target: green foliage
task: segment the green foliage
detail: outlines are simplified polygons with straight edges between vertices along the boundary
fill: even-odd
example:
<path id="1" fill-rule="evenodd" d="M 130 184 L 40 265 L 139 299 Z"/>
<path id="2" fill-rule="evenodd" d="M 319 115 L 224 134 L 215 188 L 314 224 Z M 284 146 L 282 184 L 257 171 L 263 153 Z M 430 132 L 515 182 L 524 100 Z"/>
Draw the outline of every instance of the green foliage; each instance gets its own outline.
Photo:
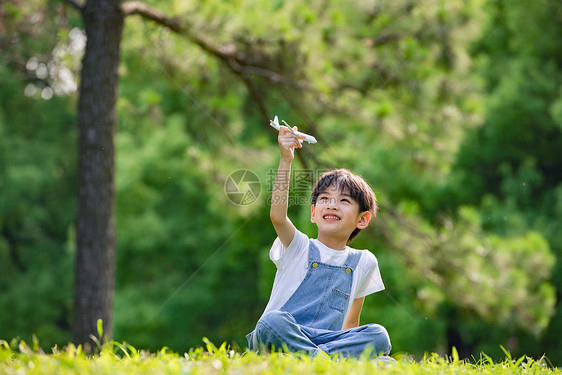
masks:
<path id="1" fill-rule="evenodd" d="M 185 349 L 200 342 L 201 337 L 217 331 L 229 335 L 240 335 L 250 327 L 240 327 L 240 321 L 246 320 L 243 313 L 255 302 L 255 282 L 243 276 L 256 261 L 250 254 L 256 254 L 256 249 L 249 247 L 244 250 L 241 229 L 248 221 L 232 222 L 225 220 L 224 211 L 213 199 L 219 192 L 219 182 L 208 178 L 208 173 L 203 173 L 208 156 L 202 153 L 189 153 L 194 143 L 184 131 L 182 118 L 171 116 L 166 125 L 153 130 L 148 138 L 140 139 L 127 132 L 118 137 L 118 146 L 123 156 L 118 159 L 118 169 L 125 171 L 118 176 L 118 232 L 123 233 L 120 237 L 117 262 L 119 271 L 116 300 L 116 337 L 132 337 L 134 344 L 154 349 L 154 337 L 168 337 L 167 344 L 172 347 Z M 224 305 L 235 310 L 230 316 L 224 317 Z M 177 335 L 176 331 L 189 334 Z M 139 310 L 136 306 L 146 306 Z M 233 285 L 238 288 L 231 291 Z"/>
<path id="2" fill-rule="evenodd" d="M 338 1 L 217 1 L 194 2 L 153 0 L 148 2 L 167 14 L 179 15 L 191 28 L 185 35 L 177 35 L 137 16 L 127 18 L 123 41 L 117 135 L 117 273 L 115 303 L 115 337 L 133 344 L 106 344 L 99 357 L 88 359 L 79 348 L 56 349 L 52 356 L 37 355 L 24 344 L 4 345 L 0 358 L 13 360 L 11 368 L 40 371 L 131 372 L 290 372 L 369 372 L 376 369 L 372 363 L 233 353 L 224 345 L 216 349 L 210 342 L 227 342 L 235 348 L 246 348 L 244 335 L 252 330 L 267 301 L 275 271 L 267 253 L 275 235 L 269 219 L 270 180 L 278 160 L 275 136 L 265 119 L 274 113 L 318 137 L 320 143 L 300 149 L 293 169 L 316 172 L 332 167 L 347 167 L 364 176 L 373 185 L 381 206 L 379 216 L 352 246 L 371 249 L 377 256 L 387 290 L 366 299 L 361 323 L 378 322 L 389 328 L 394 350 L 421 358 L 425 352 L 447 352 L 457 345 L 450 362 L 432 354 L 419 362 L 402 361 L 388 372 L 427 373 L 485 372 L 489 373 L 548 372 L 541 364 L 523 357 L 494 363 L 491 358 L 501 358 L 500 343 L 516 354 L 549 355 L 555 363 L 562 358 L 559 336 L 562 326 L 560 311 L 551 321 L 562 282 L 560 269 L 562 197 L 561 168 L 562 90 L 560 86 L 560 7 L 556 1 L 485 1 L 481 0 L 344 2 Z M 75 93 L 58 91 L 54 66 L 66 66 L 78 82 L 79 47 L 73 54 L 70 45 L 80 40 L 78 17 L 69 6 L 43 0 L 6 4 L 6 16 L 0 14 L 7 33 L 0 35 L 0 71 L 0 232 L 0 310 L 0 334 L 2 338 L 38 336 L 44 346 L 64 345 L 70 338 L 76 161 Z M 225 178 L 238 169 L 252 169 L 262 181 L 259 201 L 245 207 L 230 203 L 224 189 Z M 192 42 L 195 31 L 207 36 L 214 44 L 236 49 L 250 64 L 238 72 Z M 290 208 L 291 219 L 310 236 L 317 234 L 309 219 L 308 191 L 290 193 L 297 203 Z M 484 350 L 491 355 L 472 365 L 457 359 Z M 42 80 L 30 61 L 50 68 Z M 184 359 L 160 347 L 189 354 Z M 208 336 L 207 353 L 197 347 Z M 53 88 L 53 97 L 42 95 L 46 88 Z"/>
<path id="3" fill-rule="evenodd" d="M 69 340 L 69 320 L 71 301 L 72 263 L 72 248 L 69 244 L 74 205 L 75 151 L 76 134 L 73 128 L 74 116 L 65 98 L 54 98 L 49 101 L 38 101 L 23 95 L 25 85 L 15 73 L 12 65 L 0 62 L 1 87 L 0 94 L 0 194 L 0 277 L 0 286 L 3 291 L 0 295 L 0 324 L 2 337 L 21 337 L 30 340 L 33 333 L 41 336 L 47 346 Z"/>
<path id="4" fill-rule="evenodd" d="M 560 152 L 562 141 L 558 114 L 561 70 L 559 64 L 561 53 L 560 38 L 551 37 L 562 31 L 558 18 L 562 9 L 557 1 L 532 2 L 516 1 L 489 1 L 486 7 L 490 15 L 480 40 L 474 47 L 473 53 L 478 59 L 478 73 L 486 79 L 487 99 L 484 125 L 468 133 L 459 152 L 457 163 L 449 188 L 452 193 L 447 196 L 453 205 L 473 204 L 479 207 L 482 224 L 487 231 L 502 236 L 515 237 L 528 230 L 535 233 L 525 241 L 506 243 L 512 252 L 520 244 L 527 243 L 529 249 L 520 253 L 526 261 L 517 265 L 537 274 L 544 272 L 545 268 L 552 267 L 552 281 L 559 297 L 562 244 L 560 234 L 559 192 L 562 180 Z M 539 337 L 554 357 L 558 357 L 562 351 L 554 344 L 562 317 L 559 307 L 560 297 L 553 307 L 554 291 L 546 284 L 535 290 L 543 301 L 548 300 L 553 311 L 537 320 L 542 326 L 550 322 Z M 545 248 L 534 240 L 540 236 L 548 241 L 548 245 L 558 261 L 550 257 L 537 261 L 534 250 Z M 531 340 L 522 347 L 529 349 L 539 344 Z M 524 282 L 520 274 L 511 281 L 519 284 Z M 535 264 L 528 267 L 527 260 Z M 548 318 L 556 310 L 554 317 Z"/>

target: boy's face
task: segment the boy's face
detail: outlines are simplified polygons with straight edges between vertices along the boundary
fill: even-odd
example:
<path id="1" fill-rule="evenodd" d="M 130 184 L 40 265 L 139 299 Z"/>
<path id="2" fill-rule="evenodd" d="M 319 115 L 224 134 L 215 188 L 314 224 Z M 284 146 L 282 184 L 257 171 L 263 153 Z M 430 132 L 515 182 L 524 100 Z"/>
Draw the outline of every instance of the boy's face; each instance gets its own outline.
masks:
<path id="1" fill-rule="evenodd" d="M 311 206 L 311 221 L 318 225 L 319 237 L 322 235 L 327 235 L 338 239 L 343 238 L 347 241 L 350 235 L 356 228 L 363 229 L 367 226 L 370 220 L 371 216 L 370 212 L 359 212 L 359 205 L 357 201 L 351 197 L 347 191 L 342 191 L 339 187 L 331 186 L 319 195 L 315 205 Z"/>

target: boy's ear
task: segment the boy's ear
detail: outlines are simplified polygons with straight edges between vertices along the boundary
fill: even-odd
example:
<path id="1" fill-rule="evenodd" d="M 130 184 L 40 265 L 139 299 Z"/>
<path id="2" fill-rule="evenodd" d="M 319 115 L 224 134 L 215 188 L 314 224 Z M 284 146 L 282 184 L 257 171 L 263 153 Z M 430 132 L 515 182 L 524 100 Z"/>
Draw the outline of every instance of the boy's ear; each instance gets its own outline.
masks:
<path id="1" fill-rule="evenodd" d="M 315 221 L 314 217 L 315 207 L 314 205 L 311 205 L 311 222 L 314 223 Z"/>
<path id="2" fill-rule="evenodd" d="M 365 212 L 360 213 L 358 218 L 357 227 L 359 229 L 365 229 L 368 225 L 371 219 L 371 214 L 369 211 L 365 211 Z"/>

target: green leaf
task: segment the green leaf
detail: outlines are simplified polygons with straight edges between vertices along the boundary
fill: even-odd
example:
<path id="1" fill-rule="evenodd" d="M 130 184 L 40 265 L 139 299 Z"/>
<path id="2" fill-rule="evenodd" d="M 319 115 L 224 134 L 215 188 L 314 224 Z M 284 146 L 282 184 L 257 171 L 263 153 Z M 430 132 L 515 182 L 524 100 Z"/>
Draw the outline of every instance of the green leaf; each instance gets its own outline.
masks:
<path id="1" fill-rule="evenodd" d="M 103 323 L 102 319 L 98 319 L 97 322 L 97 327 L 98 337 L 101 339 L 103 336 Z"/>

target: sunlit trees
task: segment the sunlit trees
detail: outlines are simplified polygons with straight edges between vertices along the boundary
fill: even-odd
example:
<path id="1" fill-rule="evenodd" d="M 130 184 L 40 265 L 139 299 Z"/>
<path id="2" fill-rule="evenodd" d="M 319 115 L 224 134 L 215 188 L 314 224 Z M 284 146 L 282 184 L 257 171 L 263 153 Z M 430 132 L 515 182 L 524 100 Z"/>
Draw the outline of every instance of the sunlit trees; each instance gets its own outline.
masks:
<path id="1" fill-rule="evenodd" d="M 478 62 L 478 71 L 485 80 L 488 99 L 485 108 L 485 120 L 483 125 L 468 134 L 459 153 L 451 189 L 455 192 L 452 200 L 479 205 L 483 227 L 502 236 L 517 238 L 527 227 L 543 235 L 558 259 L 553 271 L 552 283 L 556 285 L 556 307 L 560 304 L 562 238 L 560 234 L 560 224 L 562 196 L 562 133 L 560 123 L 562 45 L 560 41 L 562 7 L 559 1 L 526 2 L 522 1 L 493 1 L 486 5 L 490 18 L 479 41 L 473 49 Z M 542 334 L 534 338 L 543 341 L 545 350 L 553 356 L 560 357 L 559 335 L 562 319 L 560 308 L 554 308 L 556 314 Z M 551 261 L 536 259 L 539 246 L 533 245 L 524 257 L 526 265 L 534 263 L 532 274 L 542 273 L 551 266 Z M 536 342 L 527 340 L 521 344 L 527 351 L 535 350 Z"/>
<path id="2" fill-rule="evenodd" d="M 553 310 L 554 290 L 549 283 L 558 241 L 555 219 L 559 209 L 556 176 L 556 123 L 560 120 L 559 88 L 543 74 L 556 75 L 556 63 L 541 65 L 525 33 L 516 28 L 518 14 L 531 15 L 545 25 L 545 48 L 556 58 L 556 28 L 541 1 L 527 12 L 523 1 L 503 15 L 500 1 L 482 9 L 482 1 L 382 1 L 357 3 L 314 1 L 306 2 L 109 2 L 14 2 L 1 25 L 19 35 L 11 40 L 10 59 L 0 65 L 9 78 L 1 78 L 0 158 L 10 167 L 0 170 L 4 192 L 19 204 L 1 202 L 0 223 L 4 229 L 0 242 L 0 283 L 10 289 L 0 297 L 0 306 L 17 305 L 22 316 L 29 313 L 34 305 L 17 300 L 23 286 L 36 282 L 25 269 L 40 270 L 42 296 L 60 296 L 37 313 L 60 344 L 69 330 L 71 303 L 69 268 L 76 258 L 75 342 L 87 341 L 99 317 L 105 321 L 104 333 L 112 334 L 113 255 L 116 247 L 115 335 L 138 346 L 156 348 L 166 345 L 181 351 L 200 342 L 202 336 L 244 345 L 244 336 L 263 309 L 272 277 L 266 251 L 275 235 L 268 223 L 267 208 L 269 169 L 275 166 L 275 136 L 266 122 L 274 113 L 318 137 L 319 144 L 298 150 L 297 170 L 316 171 L 331 167 L 348 167 L 368 178 L 380 198 L 381 214 L 353 245 L 372 249 L 379 258 L 388 293 L 367 298 L 362 321 L 380 321 L 390 328 L 396 348 L 421 353 L 456 345 L 464 355 L 492 341 L 495 348 L 509 337 L 533 337 L 545 329 Z M 262 178 L 262 196 L 253 206 L 233 206 L 224 194 L 224 180 L 241 167 L 251 169 Z M 75 67 L 81 48 L 59 60 L 82 90 L 78 102 L 78 129 L 73 125 L 76 102 L 74 91 L 58 91 L 52 62 L 62 48 L 87 36 L 81 79 Z M 300 229 L 311 230 L 306 187 L 292 193 L 298 204 L 290 208 Z M 47 262 L 24 254 L 51 243 L 53 251 Z M 26 35 L 38 16 L 52 33 Z M 526 132 L 513 134 L 507 130 L 523 117 L 529 120 L 516 126 Z M 38 165 L 24 194 L 29 165 Z M 510 61 L 517 51 L 525 51 L 525 58 L 516 64 Z M 50 275 L 60 275 L 63 299 Z M 25 330 L 22 317 L 9 335 Z M 533 144 L 549 139 L 535 156 Z M 14 23 L 19 17 L 29 17 L 25 27 Z M 77 173 L 79 202 L 73 201 Z M 80 138 L 79 165 L 73 166 Z M 517 93 L 538 93 L 524 99 Z"/>

